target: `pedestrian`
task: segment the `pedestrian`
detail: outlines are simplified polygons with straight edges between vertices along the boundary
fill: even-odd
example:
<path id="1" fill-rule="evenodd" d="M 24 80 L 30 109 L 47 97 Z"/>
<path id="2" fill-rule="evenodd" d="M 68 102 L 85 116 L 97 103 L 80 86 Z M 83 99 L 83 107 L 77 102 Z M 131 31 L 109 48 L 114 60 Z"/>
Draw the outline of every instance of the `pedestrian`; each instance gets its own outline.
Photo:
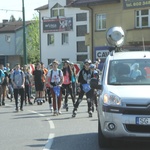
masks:
<path id="1" fill-rule="evenodd" d="M 77 78 L 76 69 L 75 71 L 74 63 L 72 62 L 70 62 L 71 74 L 72 74 L 71 78 L 72 86 L 72 91 L 74 99 L 76 99 L 76 90 Z"/>
<path id="2" fill-rule="evenodd" d="M 17 64 L 15 67 L 15 69 L 11 76 L 11 80 L 13 85 L 14 92 L 14 96 L 16 108 L 17 113 L 19 111 L 18 104 L 18 97 L 20 94 L 20 110 L 23 111 L 23 107 L 24 95 L 25 81 L 25 77 L 24 73 L 20 68 L 20 64 Z"/>
<path id="3" fill-rule="evenodd" d="M 2 101 L 2 89 L 3 91 L 2 86 L 3 81 L 4 83 L 5 74 L 3 70 L 3 66 L 4 65 L 0 64 L 0 106 L 3 105 L 5 105 L 5 103 L 6 102 Z"/>
<path id="4" fill-rule="evenodd" d="M 50 87 L 49 84 L 47 84 L 50 83 L 50 79 L 49 78 L 48 83 L 47 82 L 46 83 L 46 94 L 45 92 L 46 96 L 45 96 L 47 100 L 48 98 L 49 107 L 52 113 L 53 108 L 52 97 L 52 95 L 50 91 Z M 52 63 L 51 62 L 49 65 L 49 72 L 53 67 Z"/>
<path id="5" fill-rule="evenodd" d="M 67 109 L 65 110 L 68 111 L 68 98 L 69 94 L 70 94 L 72 101 L 74 107 L 75 100 L 74 93 L 73 95 L 72 80 L 72 70 L 70 66 L 70 63 L 67 59 L 64 63 L 63 69 L 62 70 L 64 78 L 64 83 L 63 81 L 62 87 L 66 90 L 64 102 L 63 108 Z"/>
<path id="6" fill-rule="evenodd" d="M 43 78 L 45 78 L 44 72 L 41 68 L 41 64 L 39 63 L 37 63 L 36 66 L 36 68 L 33 72 L 33 80 L 35 87 L 36 95 L 35 100 L 39 99 L 37 98 L 43 99 L 43 91 L 44 87 Z"/>
<path id="7" fill-rule="evenodd" d="M 23 69 L 25 76 L 25 103 L 26 105 L 28 100 L 28 104 L 32 105 L 32 103 L 30 97 L 31 99 L 31 88 L 30 90 L 31 86 L 31 79 L 30 70 L 27 65 L 24 65 L 24 69 Z"/>
<path id="8" fill-rule="evenodd" d="M 13 85 L 11 80 L 11 76 L 14 70 L 12 69 L 10 69 L 8 76 L 8 89 L 7 98 L 11 100 L 12 102 L 13 96 Z M 9 95 L 10 95 L 10 96 L 9 97 Z"/>
<path id="9" fill-rule="evenodd" d="M 46 91 L 45 84 L 46 86 L 45 82 L 48 71 L 47 67 L 46 69 L 43 62 L 41 62 L 41 69 L 44 73 L 44 76 L 42 77 L 42 81 L 44 85 L 44 88 L 42 94 L 44 96 L 42 96 L 44 100 Z"/>
<path id="10" fill-rule="evenodd" d="M 62 95 L 61 88 L 63 81 L 63 75 L 62 70 L 58 69 L 58 64 L 59 64 L 57 60 L 54 60 L 52 64 L 53 68 L 50 70 L 48 72 L 46 80 L 46 83 L 49 84 L 51 95 L 52 93 L 53 103 L 54 115 L 62 114 L 61 113 L 61 107 Z M 58 94 L 57 96 L 54 90 L 56 86 L 59 89 Z"/>
<path id="11" fill-rule="evenodd" d="M 7 91 L 8 88 L 7 87 L 9 79 L 8 76 L 8 72 L 4 66 L 3 64 L 2 67 L 4 74 L 5 72 L 5 77 L 3 82 L 2 85 L 2 90 L 3 88 L 2 93 L 2 104 L 5 105 L 5 100 L 7 93 L 6 95 Z"/>
<path id="12" fill-rule="evenodd" d="M 98 80 L 99 82 L 100 74 L 100 70 L 96 67 L 96 63 L 98 62 L 91 64 L 90 66 L 91 73 L 92 75 L 90 76 Z M 100 92 L 96 89 L 92 89 L 93 91 L 92 104 L 92 112 L 94 112 L 94 104 L 95 106 L 97 111 L 97 102 L 98 92 Z"/>
<path id="13" fill-rule="evenodd" d="M 92 117 L 92 103 L 93 91 L 90 87 L 89 83 L 92 76 L 90 69 L 91 60 L 90 59 L 86 59 L 84 62 L 84 67 L 80 70 L 78 80 L 78 84 L 80 85 L 80 89 L 79 92 L 80 90 L 76 103 L 75 101 L 73 112 L 72 117 L 75 117 L 77 113 L 77 108 L 78 110 L 79 105 L 81 102 L 83 98 L 84 94 L 85 94 L 87 99 L 88 109 L 89 117 Z"/>

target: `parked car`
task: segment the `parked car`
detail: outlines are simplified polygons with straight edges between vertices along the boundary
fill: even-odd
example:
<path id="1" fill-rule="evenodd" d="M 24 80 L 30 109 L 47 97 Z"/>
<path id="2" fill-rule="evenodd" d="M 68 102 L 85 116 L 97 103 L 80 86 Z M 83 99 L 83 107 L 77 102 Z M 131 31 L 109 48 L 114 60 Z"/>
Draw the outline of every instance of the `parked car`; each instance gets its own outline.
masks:
<path id="1" fill-rule="evenodd" d="M 92 89 L 100 89 L 100 95 L 98 99 L 98 107 L 97 111 L 98 115 L 98 129 L 99 147 L 107 147 L 111 145 L 112 139 L 127 139 L 134 138 L 134 140 L 140 138 L 144 139 L 146 138 L 150 138 L 150 51 L 118 51 L 118 50 L 111 53 L 107 58 L 104 65 L 101 80 L 100 82 L 93 78 L 90 83 Z"/>

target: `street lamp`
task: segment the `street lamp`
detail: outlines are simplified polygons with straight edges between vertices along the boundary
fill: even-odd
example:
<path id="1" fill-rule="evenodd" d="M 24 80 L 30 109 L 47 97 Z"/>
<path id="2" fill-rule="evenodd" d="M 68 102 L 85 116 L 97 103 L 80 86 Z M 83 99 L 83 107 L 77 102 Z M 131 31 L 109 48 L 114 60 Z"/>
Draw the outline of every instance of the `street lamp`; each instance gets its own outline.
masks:
<path id="1" fill-rule="evenodd" d="M 27 64 L 27 58 L 26 45 L 26 35 L 25 22 L 25 11 L 24 4 L 24 0 L 22 0 L 22 8 L 23 22 L 23 52 L 24 60 L 24 64 Z"/>

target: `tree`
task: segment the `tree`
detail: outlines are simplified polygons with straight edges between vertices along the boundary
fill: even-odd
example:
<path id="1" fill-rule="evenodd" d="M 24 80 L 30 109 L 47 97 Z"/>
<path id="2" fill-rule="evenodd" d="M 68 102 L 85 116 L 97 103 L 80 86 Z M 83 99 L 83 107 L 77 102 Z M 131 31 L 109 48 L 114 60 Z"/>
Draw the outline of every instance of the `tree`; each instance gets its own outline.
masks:
<path id="1" fill-rule="evenodd" d="M 21 17 L 19 17 L 17 21 L 23 21 Z"/>
<path id="2" fill-rule="evenodd" d="M 16 20 L 13 14 L 12 16 L 11 14 L 9 22 L 15 22 Z"/>
<path id="3" fill-rule="evenodd" d="M 39 35 L 39 20 L 37 16 L 35 15 L 34 14 L 33 21 L 32 19 L 31 23 L 27 29 L 27 34 L 26 38 L 27 44 L 27 53 L 28 63 L 33 64 L 39 61 L 40 61 L 40 50 Z"/>

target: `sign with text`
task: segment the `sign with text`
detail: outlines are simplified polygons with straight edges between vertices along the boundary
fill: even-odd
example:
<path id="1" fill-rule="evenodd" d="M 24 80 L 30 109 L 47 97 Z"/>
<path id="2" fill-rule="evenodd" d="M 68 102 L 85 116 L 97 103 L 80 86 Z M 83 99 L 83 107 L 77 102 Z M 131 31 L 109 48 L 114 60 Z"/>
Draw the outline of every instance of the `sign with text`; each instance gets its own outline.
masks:
<path id="1" fill-rule="evenodd" d="M 56 32 L 69 31 L 73 30 L 73 18 L 71 17 L 67 18 L 63 18 L 53 19 L 47 19 L 43 20 L 43 32 Z"/>
<path id="2" fill-rule="evenodd" d="M 148 7 L 150 6 L 150 0 L 123 0 L 123 5 L 124 9 L 135 8 Z"/>
<path id="3" fill-rule="evenodd" d="M 95 59 L 101 58 L 99 59 L 106 58 L 109 54 L 109 47 L 107 46 L 102 46 L 100 47 L 95 47 L 94 49 L 95 53 L 94 51 L 95 55 L 95 56 L 94 60 Z"/>

